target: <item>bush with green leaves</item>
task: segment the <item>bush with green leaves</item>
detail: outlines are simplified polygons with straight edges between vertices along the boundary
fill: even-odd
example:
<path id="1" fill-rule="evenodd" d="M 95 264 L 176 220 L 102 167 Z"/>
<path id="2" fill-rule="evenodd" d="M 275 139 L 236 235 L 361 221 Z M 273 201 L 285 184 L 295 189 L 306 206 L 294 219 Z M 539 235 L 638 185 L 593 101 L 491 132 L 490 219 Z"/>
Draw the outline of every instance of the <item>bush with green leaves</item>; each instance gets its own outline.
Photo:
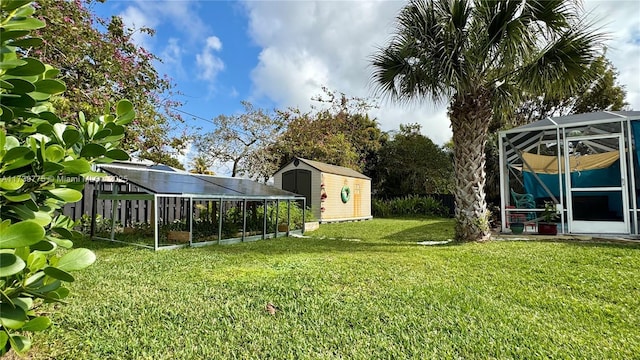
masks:
<path id="1" fill-rule="evenodd" d="M 28 332 L 44 330 L 51 325 L 51 320 L 42 314 L 40 306 L 45 303 L 60 302 L 70 294 L 65 284 L 74 281 L 72 271 L 83 269 L 95 261 L 95 255 L 87 249 L 72 249 L 72 239 L 79 234 L 73 230 L 74 220 L 62 215 L 59 210 L 65 204 L 81 200 L 85 177 L 101 175 L 92 171 L 92 164 L 128 159 L 128 155 L 118 147 L 126 132 L 124 126 L 134 119 L 133 107 L 129 101 L 118 101 L 113 115 L 108 108 L 105 115 L 87 121 L 83 114 L 79 114 L 79 127 L 73 126 L 60 119 L 49 101 L 52 96 L 63 93 L 66 88 L 64 83 L 56 79 L 59 71 L 28 55 L 31 49 L 41 44 L 41 39 L 29 36 L 31 31 L 46 26 L 43 22 L 33 17 L 34 9 L 28 0 L 1 0 L 0 5 L 0 255 L 0 356 L 12 349 L 19 354 L 24 354 L 32 347 Z"/>
<path id="2" fill-rule="evenodd" d="M 242 204 L 238 203 L 225 211 L 223 215 L 222 234 L 224 238 L 236 237 L 238 232 L 242 230 L 243 222 Z M 287 203 L 283 201 L 276 207 L 275 203 L 270 203 L 267 207 L 267 233 L 273 233 L 277 226 L 287 224 Z M 246 232 L 262 232 L 264 224 L 264 208 L 261 203 L 259 204 L 254 203 L 255 206 L 248 205 L 246 213 Z M 212 235 L 217 235 L 218 229 L 218 221 L 214 219 L 212 220 L 203 220 L 202 212 L 200 218 L 194 220 L 194 238 L 202 238 Z M 298 202 L 292 201 L 290 209 L 291 229 L 302 229 L 302 209 Z M 312 212 L 308 210 L 305 213 L 305 222 L 314 221 Z M 276 210 L 278 210 L 278 215 L 276 220 Z"/>
<path id="3" fill-rule="evenodd" d="M 378 217 L 407 216 L 447 216 L 447 211 L 440 201 L 428 196 L 409 195 L 408 196 L 390 199 L 373 199 L 372 204 L 372 208 L 373 216 Z"/>
<path id="4" fill-rule="evenodd" d="M 268 219 L 268 229 L 273 229 L 278 224 L 287 224 L 288 219 L 287 210 L 287 202 L 283 201 L 279 202 L 277 208 L 274 204 L 267 207 Z M 290 211 L 291 229 L 301 229 L 303 224 L 303 213 L 302 208 L 298 202 L 292 201 L 290 204 Z M 314 221 L 313 214 L 308 208 L 305 212 L 305 217 L 304 222 Z M 278 216 L 277 222 L 274 223 L 276 211 Z"/>

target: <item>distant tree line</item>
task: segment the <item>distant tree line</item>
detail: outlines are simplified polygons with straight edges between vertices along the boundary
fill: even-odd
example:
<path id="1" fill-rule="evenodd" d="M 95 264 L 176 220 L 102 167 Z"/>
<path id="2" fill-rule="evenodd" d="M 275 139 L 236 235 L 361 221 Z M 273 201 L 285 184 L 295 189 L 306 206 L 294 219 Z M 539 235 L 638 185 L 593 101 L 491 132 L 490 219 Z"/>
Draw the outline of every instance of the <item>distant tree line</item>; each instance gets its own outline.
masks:
<path id="1" fill-rule="evenodd" d="M 222 114 L 213 120 L 217 129 L 196 139 L 198 165 L 194 163 L 194 167 L 203 163 L 213 166 L 229 165 L 233 176 L 244 176 L 265 182 L 280 168 L 297 156 L 353 169 L 371 177 L 374 195 L 381 198 L 390 198 L 408 195 L 449 194 L 452 188 L 452 161 L 449 151 L 431 141 L 427 136 L 423 135 L 419 124 L 401 125 L 398 131 L 382 132 L 377 121 L 369 116 L 368 111 L 374 107 L 370 101 L 323 88 L 323 94 L 313 98 L 315 104 L 310 111 L 305 112 L 297 108 L 270 111 L 254 108 L 250 103 L 244 102 L 245 113 L 230 116 Z"/>

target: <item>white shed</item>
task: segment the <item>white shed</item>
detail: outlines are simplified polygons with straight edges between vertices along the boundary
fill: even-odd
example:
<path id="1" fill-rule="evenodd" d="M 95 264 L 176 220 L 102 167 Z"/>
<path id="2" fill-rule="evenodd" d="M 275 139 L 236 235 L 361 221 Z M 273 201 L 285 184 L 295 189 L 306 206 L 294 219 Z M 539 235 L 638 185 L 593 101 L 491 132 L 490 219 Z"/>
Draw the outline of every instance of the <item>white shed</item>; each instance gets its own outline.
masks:
<path id="1" fill-rule="evenodd" d="M 348 168 L 300 158 L 294 158 L 293 160 L 274 174 L 275 187 L 305 196 L 307 205 L 319 222 L 324 223 L 329 222 L 371 219 L 371 179 L 363 174 Z"/>

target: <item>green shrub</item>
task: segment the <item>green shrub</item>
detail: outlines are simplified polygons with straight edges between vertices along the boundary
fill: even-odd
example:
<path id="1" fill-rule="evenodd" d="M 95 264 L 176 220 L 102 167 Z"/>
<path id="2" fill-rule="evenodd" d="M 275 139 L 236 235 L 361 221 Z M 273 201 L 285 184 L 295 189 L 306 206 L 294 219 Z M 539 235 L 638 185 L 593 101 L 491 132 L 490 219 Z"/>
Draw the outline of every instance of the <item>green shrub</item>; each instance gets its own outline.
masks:
<path id="1" fill-rule="evenodd" d="M 276 205 L 269 205 L 267 209 L 268 209 L 269 218 L 268 219 L 268 229 L 272 229 L 275 225 L 280 224 L 287 224 L 287 203 L 281 201 L 277 207 L 278 211 L 278 217 L 277 224 L 274 224 Z M 302 207 L 296 202 L 291 202 L 290 210 L 291 228 L 300 229 L 302 228 L 303 220 L 303 214 Z M 307 209 L 305 212 L 305 217 L 304 222 L 313 221 L 313 216 L 312 212 Z"/>
<path id="2" fill-rule="evenodd" d="M 92 172 L 92 164 L 128 159 L 128 155 L 117 147 L 124 136 L 124 126 L 134 118 L 132 104 L 123 100 L 116 105 L 116 115 L 106 114 L 88 121 L 80 113 L 77 127 L 63 122 L 56 114 L 49 100 L 51 96 L 61 93 L 66 89 L 65 84 L 55 78 L 59 71 L 33 58 L 23 56 L 30 48 L 42 43 L 41 39 L 29 37 L 30 31 L 44 27 L 44 23 L 32 17 L 34 9 L 30 4 L 17 0 L 3 0 L 0 4 L 0 96 L 0 261 L 0 356 L 13 349 L 17 354 L 24 354 L 32 347 L 28 332 L 44 330 L 51 325 L 51 319 L 41 315 L 40 304 L 60 301 L 69 295 L 69 289 L 63 284 L 75 280 L 69 272 L 85 268 L 95 261 L 95 255 L 87 249 L 71 249 L 73 237 L 79 235 L 74 229 L 77 224 L 68 217 L 61 215 L 59 209 L 66 204 L 81 200 L 85 177 L 100 175 Z M 47 308 L 49 312 L 58 308 Z"/>
<path id="3" fill-rule="evenodd" d="M 382 199 L 373 199 L 372 204 L 372 208 L 373 216 L 378 217 L 409 216 L 447 216 L 447 210 L 440 201 L 429 197 L 409 195 L 404 197 L 384 200 Z"/>

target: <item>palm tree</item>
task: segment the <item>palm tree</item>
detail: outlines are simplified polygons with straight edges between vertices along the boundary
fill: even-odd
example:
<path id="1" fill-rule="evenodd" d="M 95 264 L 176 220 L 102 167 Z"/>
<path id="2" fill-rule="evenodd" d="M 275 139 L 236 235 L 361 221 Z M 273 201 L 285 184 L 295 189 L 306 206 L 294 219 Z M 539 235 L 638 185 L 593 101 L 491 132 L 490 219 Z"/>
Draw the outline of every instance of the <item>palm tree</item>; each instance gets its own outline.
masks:
<path id="1" fill-rule="evenodd" d="M 593 32 L 581 16 L 579 3 L 562 0 L 477 0 L 412 0 L 399 13 L 394 34 L 387 46 L 379 49 L 372 57 L 373 79 L 378 91 L 397 101 L 405 101 L 430 99 L 437 103 L 447 101 L 454 142 L 456 221 L 456 239 L 460 241 L 487 240 L 490 234 L 484 189 L 485 181 L 485 156 L 484 149 L 493 112 L 512 103 L 524 92 L 542 94 L 557 91 L 570 91 L 593 76 L 589 70 L 589 64 L 598 56 L 603 35 Z"/>
<path id="2" fill-rule="evenodd" d="M 191 163 L 192 167 L 192 169 L 188 172 L 195 174 L 215 175 L 215 173 L 209 169 L 210 165 L 204 157 L 200 156 L 198 156 L 193 159 Z"/>

